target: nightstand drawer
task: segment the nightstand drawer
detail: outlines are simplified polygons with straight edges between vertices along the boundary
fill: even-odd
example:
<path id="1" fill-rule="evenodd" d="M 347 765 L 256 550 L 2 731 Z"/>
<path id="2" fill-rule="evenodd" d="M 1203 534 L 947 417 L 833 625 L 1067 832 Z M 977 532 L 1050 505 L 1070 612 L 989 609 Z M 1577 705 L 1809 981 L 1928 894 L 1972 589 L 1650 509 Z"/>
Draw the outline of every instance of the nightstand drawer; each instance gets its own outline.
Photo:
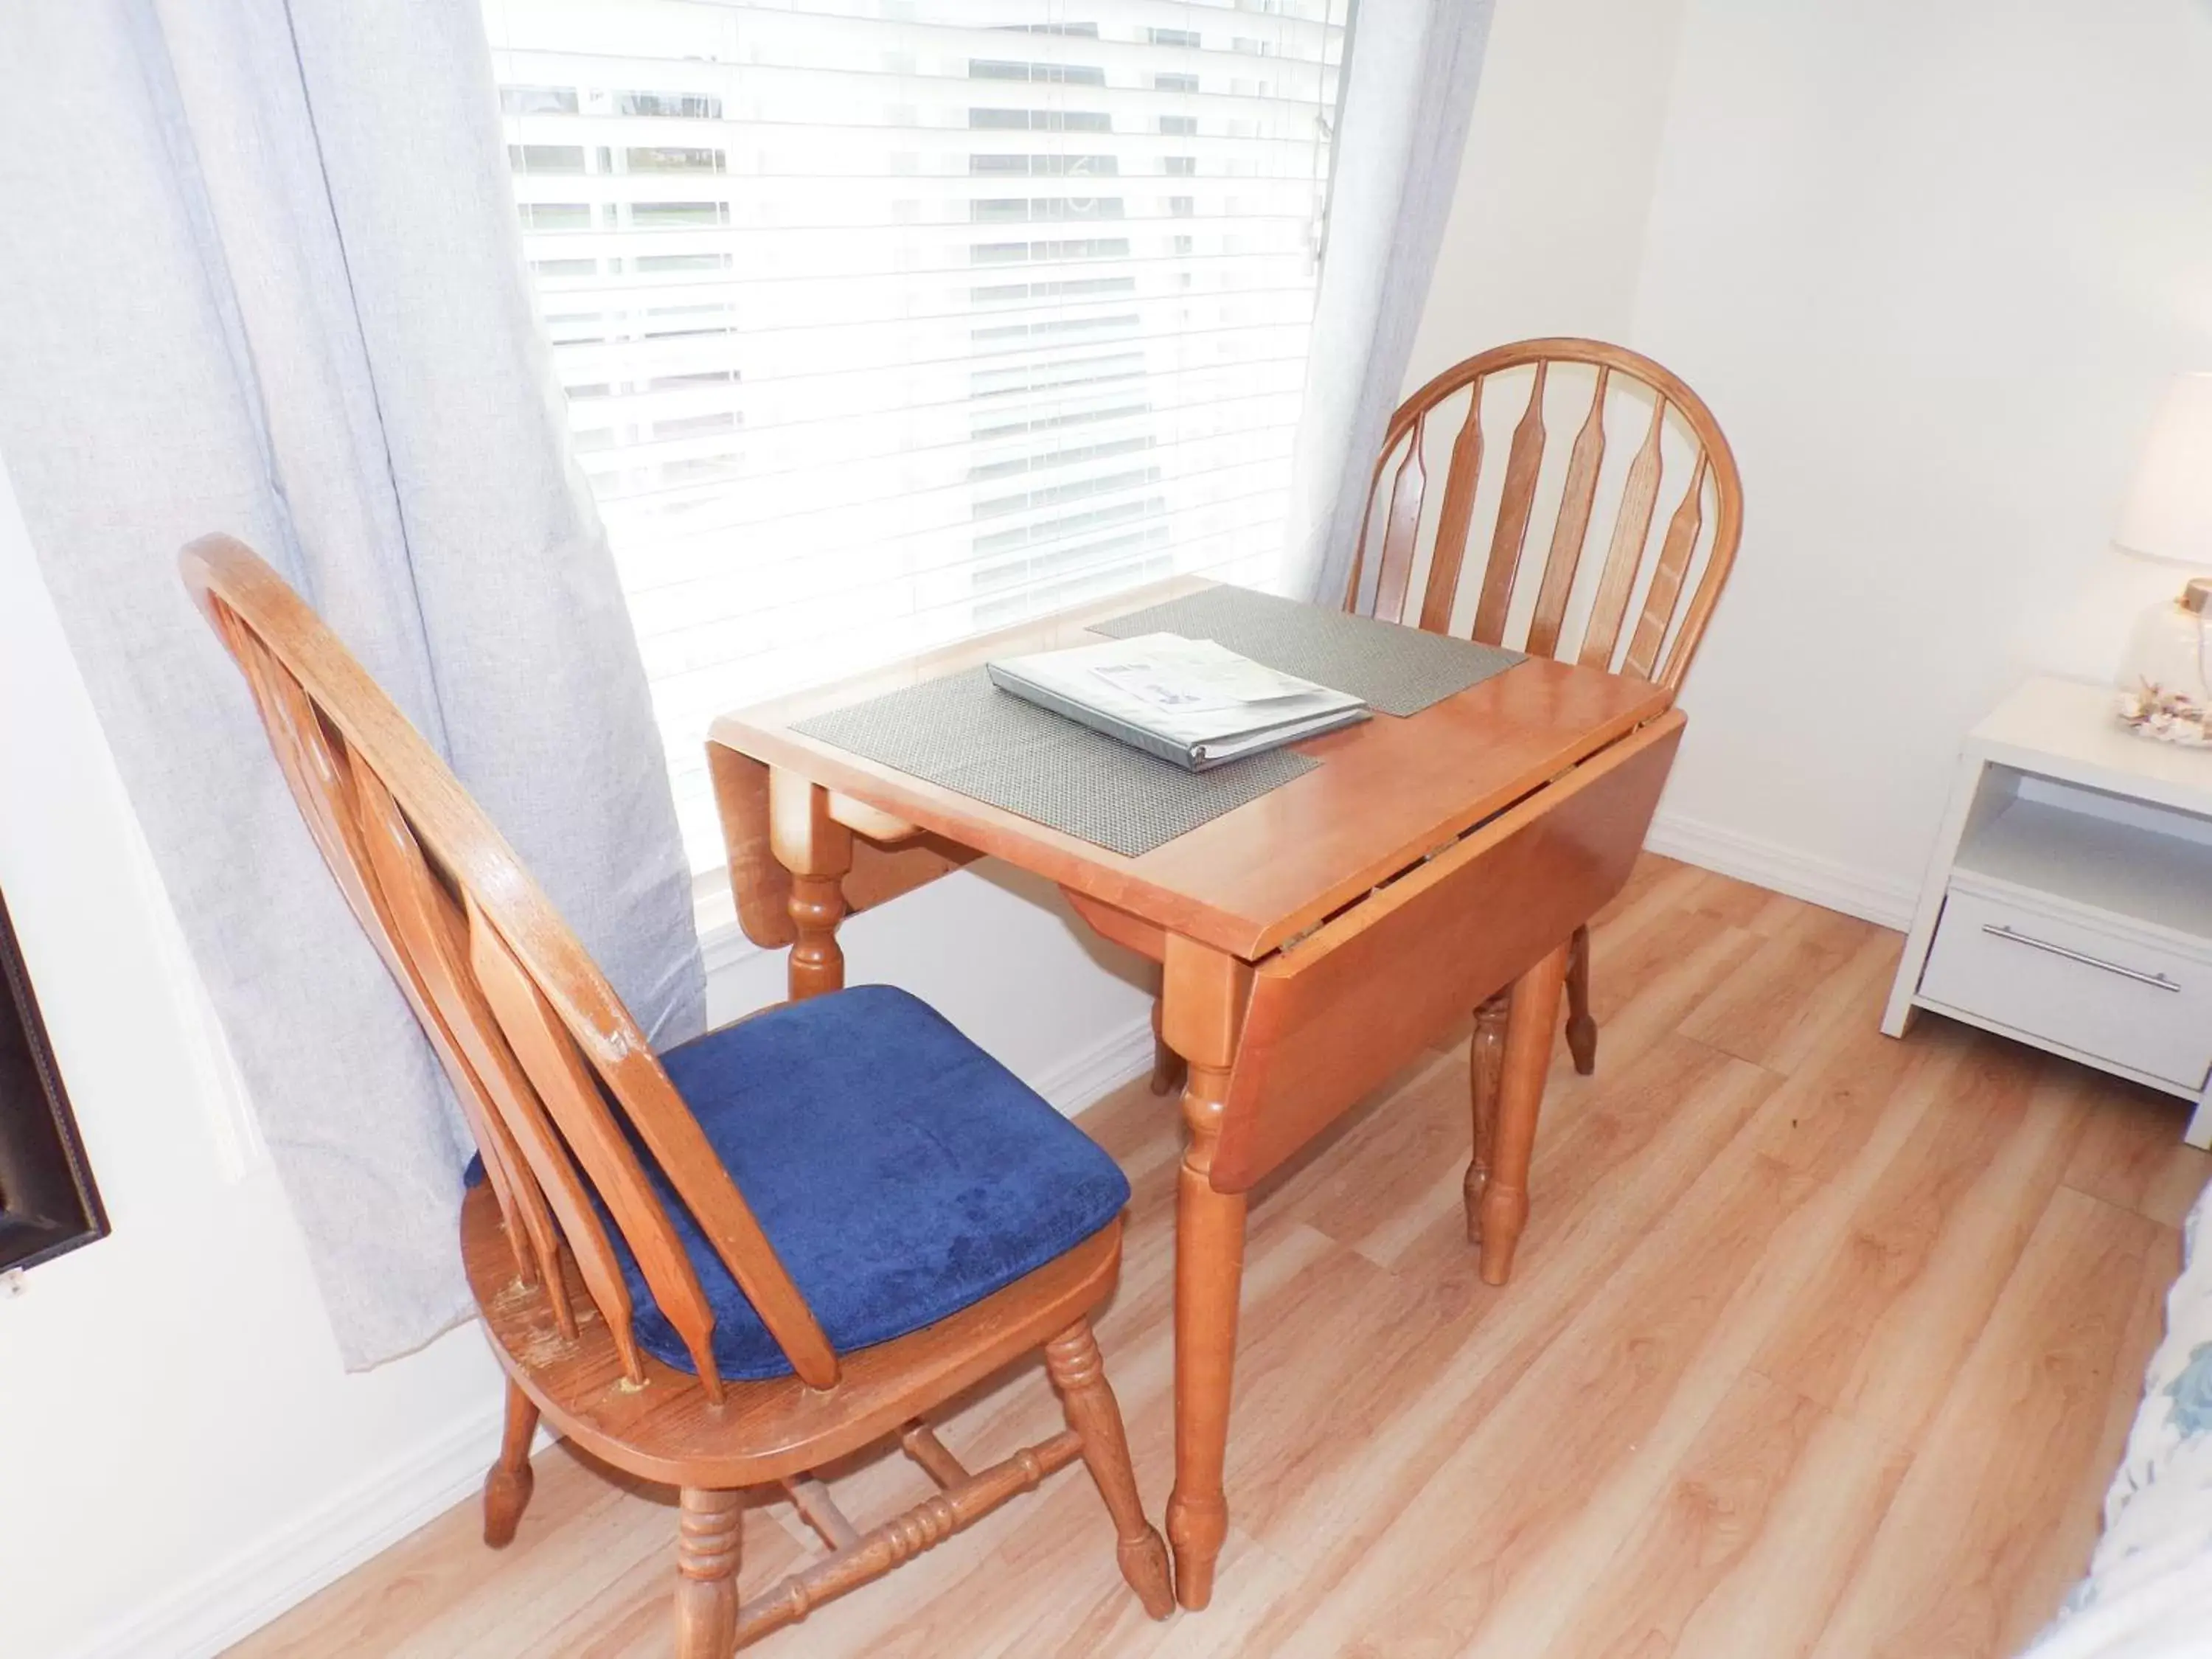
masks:
<path id="1" fill-rule="evenodd" d="M 2195 1091 L 2212 1064 L 2212 963 L 2124 927 L 2109 929 L 2050 913 L 2014 899 L 1963 890 L 1955 881 L 1948 892 L 1920 987 L 1920 997 Z"/>

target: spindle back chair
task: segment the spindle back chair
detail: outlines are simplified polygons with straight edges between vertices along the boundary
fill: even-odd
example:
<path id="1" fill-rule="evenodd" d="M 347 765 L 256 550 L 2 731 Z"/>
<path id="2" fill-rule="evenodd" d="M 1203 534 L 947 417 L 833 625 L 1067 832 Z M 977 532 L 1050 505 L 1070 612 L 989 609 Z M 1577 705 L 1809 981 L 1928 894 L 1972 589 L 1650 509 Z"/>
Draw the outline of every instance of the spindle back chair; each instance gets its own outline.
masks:
<path id="1" fill-rule="evenodd" d="M 1741 532 L 1742 493 L 1734 456 L 1716 420 L 1698 394 L 1664 367 L 1627 349 L 1593 340 L 1562 337 L 1522 341 L 1480 353 L 1435 376 L 1394 412 L 1371 473 L 1368 509 L 1343 598 L 1347 610 L 1598 667 L 1676 689 L 1687 671 L 1733 566 Z M 1543 487 L 1549 410 L 1561 388 L 1559 369 L 1588 370 L 1590 390 L 1554 494 Z M 1486 396 L 1527 380 L 1494 500 L 1486 498 Z M 1429 432 L 1464 401 L 1437 503 L 1428 501 Z M 1583 557 L 1599 514 L 1601 482 L 1614 486 L 1605 558 L 1593 577 Z M 1486 552 L 1475 575 L 1471 617 L 1462 592 L 1479 501 L 1490 507 Z M 1540 501 L 1550 495 L 1551 522 L 1532 603 L 1523 585 Z M 1606 480 L 1607 449 L 1622 427 L 1636 445 L 1627 465 Z M 1687 477 L 1668 489 L 1668 449 Z M 1657 507 L 1669 496 L 1674 502 L 1655 539 Z"/>
<path id="2" fill-rule="evenodd" d="M 892 1340 L 840 1355 L 640 1027 L 504 839 L 358 662 L 274 570 L 240 542 L 214 535 L 184 549 L 179 563 L 192 595 L 244 674 L 285 779 L 349 907 L 382 957 L 442 1064 L 479 1150 L 484 1180 L 463 1202 L 463 1258 L 509 1384 L 505 1446 L 485 1486 L 487 1542 L 508 1541 L 530 1495 L 529 1448 L 540 1413 L 592 1452 L 635 1474 L 681 1487 L 677 1620 L 683 1659 L 714 1659 L 943 1539 L 1079 1455 L 1088 1463 L 1118 1527 L 1122 1570 L 1156 1618 L 1172 1606 L 1164 1548 L 1142 1516 L 1116 1407 L 1085 1318 L 1110 1290 L 1119 1261 L 1119 1218 L 1046 1266 L 952 1316 Z M 1068 1431 L 976 1474 L 962 1468 L 920 1416 L 1018 1355 L 1041 1347 L 1067 1408 Z M 793 1374 L 766 1382 L 726 1379 L 713 1346 L 716 1314 L 640 1152 L 647 1154 L 783 1354 Z M 943 1491 L 866 1535 L 852 1528 L 809 1472 L 892 1431 Z M 781 1484 L 833 1553 L 739 1607 L 736 1591 L 740 1488 Z M 610 1223 L 693 1364 L 686 1372 L 646 1352 Z"/>
<path id="3" fill-rule="evenodd" d="M 1394 412 L 1371 474 L 1366 514 L 1343 598 L 1347 610 L 1600 668 L 1677 689 L 1686 674 L 1734 565 L 1742 528 L 1742 487 L 1732 450 L 1709 407 L 1683 380 L 1655 361 L 1620 346 L 1580 337 L 1547 337 L 1501 345 L 1462 362 L 1430 380 Z M 1508 1006 L 1502 994 L 1479 1009 L 1471 1066 L 1475 1151 L 1466 1183 L 1469 1236 L 1479 1237 L 1480 1197 L 1486 1179 Z M 1589 1011 L 1588 924 L 1572 933 L 1566 971 L 1567 1040 L 1578 1073 L 1594 1070 L 1597 1031 Z M 1550 404 L 1587 370 L 1589 392 L 1555 486 L 1545 488 Z M 1493 498 L 1484 487 L 1490 441 L 1484 421 L 1489 393 L 1520 404 Z M 1430 434 L 1463 404 L 1437 502 L 1429 501 Z M 1593 528 L 1608 521 L 1603 560 L 1593 571 L 1583 557 Z M 1625 468 L 1605 465 L 1618 430 L 1635 445 Z M 1486 542 L 1475 537 L 1478 504 L 1488 505 Z M 1548 500 L 1549 535 L 1530 537 Z M 1486 548 L 1479 568 L 1468 569 L 1469 546 Z"/>

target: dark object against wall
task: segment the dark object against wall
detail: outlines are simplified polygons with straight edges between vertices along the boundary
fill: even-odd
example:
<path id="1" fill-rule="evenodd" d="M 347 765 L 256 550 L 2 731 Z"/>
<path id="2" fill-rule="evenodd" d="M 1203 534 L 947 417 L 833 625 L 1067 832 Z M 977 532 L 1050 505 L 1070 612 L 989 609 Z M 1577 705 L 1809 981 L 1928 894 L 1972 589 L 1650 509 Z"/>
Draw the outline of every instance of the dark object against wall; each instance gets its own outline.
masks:
<path id="1" fill-rule="evenodd" d="M 87 1163 L 3 899 L 0 897 L 0 1271 L 34 1265 L 106 1234 L 109 1226 Z"/>

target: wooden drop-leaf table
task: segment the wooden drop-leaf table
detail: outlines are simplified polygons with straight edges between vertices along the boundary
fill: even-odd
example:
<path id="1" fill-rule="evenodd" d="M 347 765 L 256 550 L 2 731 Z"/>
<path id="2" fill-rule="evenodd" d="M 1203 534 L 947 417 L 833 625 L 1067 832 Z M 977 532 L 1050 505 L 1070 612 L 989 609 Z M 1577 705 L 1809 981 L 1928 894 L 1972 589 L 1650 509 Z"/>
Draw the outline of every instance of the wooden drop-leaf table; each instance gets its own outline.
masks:
<path id="1" fill-rule="evenodd" d="M 1176 1285 L 1176 1484 L 1167 1518 L 1182 1605 L 1205 1607 L 1228 1521 L 1223 1484 L 1248 1192 L 1263 1176 L 1486 999 L 1512 986 L 1494 1125 L 1476 1125 L 1468 1191 L 1486 1281 L 1504 1284 L 1528 1210 L 1528 1171 L 1571 934 L 1620 890 L 1643 840 L 1684 726 L 1665 688 L 1550 659 L 1531 659 L 1404 720 L 1385 716 L 1298 745 L 1322 765 L 1134 859 L 795 732 L 810 717 L 1002 656 L 1097 641 L 1086 626 L 1205 586 L 1186 576 L 716 719 L 708 746 L 741 924 L 757 945 L 789 948 L 790 994 L 799 999 L 842 987 L 840 921 L 986 854 L 1052 880 L 1098 933 L 1162 964 L 1161 1035 L 1188 1066 L 1181 1105 L 1188 1138 L 1178 1182 Z"/>

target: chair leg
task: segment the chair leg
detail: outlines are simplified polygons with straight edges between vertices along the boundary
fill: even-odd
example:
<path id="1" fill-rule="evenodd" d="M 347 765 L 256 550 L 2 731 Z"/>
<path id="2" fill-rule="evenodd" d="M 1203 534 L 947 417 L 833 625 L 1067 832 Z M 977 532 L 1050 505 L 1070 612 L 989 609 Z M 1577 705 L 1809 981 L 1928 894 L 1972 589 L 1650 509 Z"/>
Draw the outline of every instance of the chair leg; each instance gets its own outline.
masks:
<path id="1" fill-rule="evenodd" d="M 1569 1011 L 1565 1033 L 1577 1073 L 1586 1077 L 1594 1072 L 1598 1028 L 1589 1012 L 1589 933 L 1586 924 L 1577 928 L 1571 938 L 1566 972 L 1565 990 Z"/>
<path id="2" fill-rule="evenodd" d="M 1470 1055 L 1470 1100 L 1473 1124 L 1473 1156 L 1462 1186 L 1468 1240 L 1475 1244 L 1481 1242 L 1481 1206 L 1492 1168 L 1505 1036 L 1511 1005 L 1510 987 L 1486 1000 L 1477 1010 Z"/>
<path id="3" fill-rule="evenodd" d="M 1167 1552 L 1163 1539 L 1145 1516 L 1130 1460 L 1122 1419 L 1088 1322 L 1079 1320 L 1045 1346 L 1046 1363 L 1052 1382 L 1061 1396 L 1066 1421 L 1082 1442 L 1082 1455 L 1116 1528 L 1121 1571 L 1152 1619 L 1165 1619 L 1176 1606 Z"/>
<path id="4" fill-rule="evenodd" d="M 499 1458 L 488 1474 L 483 1488 L 483 1541 L 491 1547 L 501 1548 L 511 1542 L 534 1488 L 534 1472 L 530 1461 L 531 1444 L 540 1416 L 537 1406 L 511 1379 L 507 1384 L 505 1425 Z"/>
<path id="5" fill-rule="evenodd" d="M 1515 1251 L 1529 1212 L 1530 1168 L 1547 1074 L 1555 1049 L 1567 946 L 1564 942 L 1515 981 L 1498 1091 L 1491 1174 L 1484 1197 L 1480 1273 L 1484 1283 L 1498 1287 L 1509 1282 Z"/>
<path id="6" fill-rule="evenodd" d="M 738 1600 L 737 1582 L 742 1527 L 742 1492 L 682 1488 L 679 1498 L 678 1577 L 675 1600 L 677 1659 L 729 1659 L 737 1644 Z"/>
<path id="7" fill-rule="evenodd" d="M 1164 1097 L 1181 1089 L 1187 1073 L 1186 1062 L 1165 1043 L 1162 1032 L 1162 1004 L 1156 995 L 1152 1005 L 1152 1019 L 1154 1043 L 1152 1068 L 1149 1087 L 1152 1095 Z"/>

